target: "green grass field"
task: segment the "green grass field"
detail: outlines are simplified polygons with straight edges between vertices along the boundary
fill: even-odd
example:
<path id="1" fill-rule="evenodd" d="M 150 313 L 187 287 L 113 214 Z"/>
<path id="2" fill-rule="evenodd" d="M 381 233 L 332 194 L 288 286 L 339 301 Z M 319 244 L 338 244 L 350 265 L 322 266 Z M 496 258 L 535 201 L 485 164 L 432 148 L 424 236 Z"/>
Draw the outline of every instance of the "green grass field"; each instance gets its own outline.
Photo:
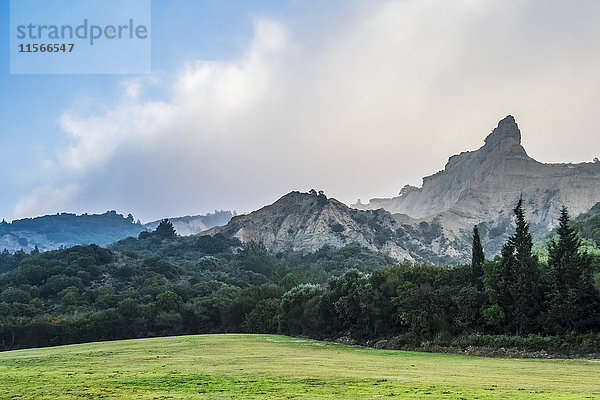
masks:
<path id="1" fill-rule="evenodd" d="M 464 356 L 380 350 L 271 335 L 200 335 L 97 343 L 15 351 L 0 353 L 0 399 L 9 399 L 325 399 L 376 399 L 380 398 L 475 399 L 495 398 L 504 399 L 600 399 L 600 360 L 536 360 L 483 358 Z"/>

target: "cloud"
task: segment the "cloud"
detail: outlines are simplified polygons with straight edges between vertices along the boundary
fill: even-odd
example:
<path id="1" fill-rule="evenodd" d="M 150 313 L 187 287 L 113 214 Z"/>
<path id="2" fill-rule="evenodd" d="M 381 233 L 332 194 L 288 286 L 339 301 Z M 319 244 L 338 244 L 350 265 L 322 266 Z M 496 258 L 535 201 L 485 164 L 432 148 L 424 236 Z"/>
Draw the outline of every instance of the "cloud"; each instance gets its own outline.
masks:
<path id="1" fill-rule="evenodd" d="M 316 188 L 350 203 L 359 197 L 392 196 L 406 183 L 419 184 L 422 176 L 439 170 L 451 154 L 479 147 L 498 120 L 508 114 L 515 115 L 523 131 L 524 143 L 530 154 L 546 161 L 591 160 L 600 143 L 596 130 L 600 118 L 597 113 L 600 60 L 594 40 L 600 33 L 600 25 L 593 20 L 600 6 L 592 1 L 578 2 L 576 6 L 557 1 L 409 1 L 349 2 L 334 24 L 311 16 L 281 21 L 257 19 L 253 35 L 243 54 L 231 61 L 190 61 L 177 73 L 156 83 L 136 79 L 122 83 L 123 97 L 103 112 L 66 110 L 61 117 L 61 126 L 71 143 L 56 154 L 56 182 L 33 193 L 54 192 L 59 185 L 86 188 L 58 198 L 53 205 L 84 210 L 116 208 L 145 219 L 202 212 L 221 207 L 246 211 L 258 208 L 290 190 Z M 15 208 L 15 215 L 22 215 L 45 208 L 27 197 Z M 159 84 L 166 95 L 160 101 L 143 99 L 146 87 Z"/>
<path id="2" fill-rule="evenodd" d="M 68 184 L 64 186 L 44 185 L 37 188 L 29 194 L 19 200 L 18 204 L 15 208 L 13 214 L 13 219 L 44 215 L 50 210 L 68 203 L 80 194 L 80 188 L 74 184 Z"/>
<path id="3" fill-rule="evenodd" d="M 124 81 L 120 84 L 124 89 L 126 96 L 132 99 L 138 99 L 140 95 L 141 87 L 141 81 L 138 79 L 132 79 L 130 80 Z"/>

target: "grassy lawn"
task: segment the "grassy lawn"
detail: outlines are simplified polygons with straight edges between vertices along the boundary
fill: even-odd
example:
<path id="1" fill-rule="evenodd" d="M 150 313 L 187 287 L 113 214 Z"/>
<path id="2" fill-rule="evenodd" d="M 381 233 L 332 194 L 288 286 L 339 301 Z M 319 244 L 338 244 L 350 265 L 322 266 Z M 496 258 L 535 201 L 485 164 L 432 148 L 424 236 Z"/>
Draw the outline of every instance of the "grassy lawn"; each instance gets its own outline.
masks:
<path id="1" fill-rule="evenodd" d="M 200 335 L 96 343 L 0 353 L 0 399 L 316 399 L 376 399 L 380 398 L 475 399 L 493 398 L 504 399 L 600 399 L 600 360 L 536 360 L 483 358 L 463 356 L 380 350 L 271 335 Z"/>

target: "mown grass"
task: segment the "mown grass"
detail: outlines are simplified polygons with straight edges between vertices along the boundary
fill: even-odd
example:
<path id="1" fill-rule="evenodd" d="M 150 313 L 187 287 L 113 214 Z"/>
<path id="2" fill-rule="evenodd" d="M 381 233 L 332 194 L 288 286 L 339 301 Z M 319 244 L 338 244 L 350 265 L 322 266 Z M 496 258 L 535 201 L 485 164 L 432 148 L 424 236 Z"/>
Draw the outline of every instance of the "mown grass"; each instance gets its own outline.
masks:
<path id="1" fill-rule="evenodd" d="M 600 399 L 600 362 L 596 360 L 536 360 L 483 358 L 453 355 L 380 350 L 271 335 L 201 335 L 95 343 L 0 353 L 0 399 L 287 399 L 368 399 L 391 398 L 428 399 L 581 399 L 585 398 Z"/>

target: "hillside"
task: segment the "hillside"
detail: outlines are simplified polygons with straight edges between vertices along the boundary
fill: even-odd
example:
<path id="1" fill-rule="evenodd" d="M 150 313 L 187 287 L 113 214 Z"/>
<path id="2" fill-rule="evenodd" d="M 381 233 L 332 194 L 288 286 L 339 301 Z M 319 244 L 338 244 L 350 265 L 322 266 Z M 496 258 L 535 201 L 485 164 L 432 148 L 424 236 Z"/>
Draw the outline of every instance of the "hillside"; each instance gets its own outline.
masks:
<path id="1" fill-rule="evenodd" d="M 278 303 L 284 293 L 300 283 L 322 284 L 352 268 L 369 273 L 392 263 L 389 258 L 357 246 L 349 246 L 339 250 L 323 249 L 317 254 L 303 255 L 290 252 L 275 257 L 262 246 L 254 244 L 241 245 L 237 239 L 229 239 L 222 235 L 206 236 L 174 236 L 166 239 L 156 230 L 138 238 L 129 237 L 111 245 L 110 249 L 89 245 L 39 253 L 0 253 L 0 351 L 4 350 L 92 341 L 178 334 L 226 332 L 278 332 L 278 323 L 266 322 L 278 317 Z M 267 299 L 270 303 L 268 311 L 262 309 L 262 316 L 251 313 L 255 307 L 261 308 Z"/>
<path id="2" fill-rule="evenodd" d="M 41 251 L 55 250 L 62 247 L 66 248 L 82 244 L 96 244 L 100 246 L 105 246 L 127 237 L 137 237 L 141 232 L 154 230 L 160 221 L 151 222 L 143 225 L 135 221 L 131 213 L 126 217 L 113 211 L 108 211 L 102 214 L 85 214 L 79 215 L 67 213 L 15 220 L 10 223 L 3 221 L 0 225 L 0 251 L 5 249 L 11 252 L 19 250 L 30 252 L 36 247 Z M 226 224 L 233 214 L 228 211 L 214 211 L 216 212 L 203 215 L 180 217 L 171 219 L 179 235 L 185 236 L 195 234 L 203 230 L 219 225 Z"/>
<path id="3" fill-rule="evenodd" d="M 254 241 L 262 243 L 272 252 L 291 251 L 306 253 L 313 253 L 324 247 L 329 247 L 338 249 L 351 244 L 356 244 L 373 251 L 379 251 L 399 261 L 404 260 L 426 261 L 434 263 L 448 263 L 457 262 L 460 252 L 453 247 L 453 243 L 446 240 L 439 225 L 434 221 L 430 223 L 425 222 L 416 227 L 405 224 L 402 218 L 398 218 L 383 210 L 359 210 L 351 208 L 333 198 L 328 198 L 322 193 L 311 191 L 310 193 L 292 192 L 282 197 L 274 203 L 251 213 L 234 217 L 227 225 L 202 232 L 201 235 L 212 235 L 219 233 L 238 239 L 243 243 Z"/>
<path id="4" fill-rule="evenodd" d="M 600 203 L 599 201 L 589 212 L 581 214 L 573 220 L 573 225 L 577 230 L 582 238 L 588 240 L 593 243 L 596 247 L 600 248 Z"/>
<path id="5" fill-rule="evenodd" d="M 1 398 L 18 398 L 24 400 L 78 398 L 105 398 L 127 400 L 133 399 L 146 400 L 161 398 L 192 399 L 218 399 L 225 398 L 248 399 L 320 399 L 427 398 L 570 399 L 593 398 L 600 390 L 597 375 L 597 362 L 585 360 L 548 360 L 494 359 L 453 355 L 380 350 L 273 335 L 202 335 L 108 342 L 0 353 Z"/>

